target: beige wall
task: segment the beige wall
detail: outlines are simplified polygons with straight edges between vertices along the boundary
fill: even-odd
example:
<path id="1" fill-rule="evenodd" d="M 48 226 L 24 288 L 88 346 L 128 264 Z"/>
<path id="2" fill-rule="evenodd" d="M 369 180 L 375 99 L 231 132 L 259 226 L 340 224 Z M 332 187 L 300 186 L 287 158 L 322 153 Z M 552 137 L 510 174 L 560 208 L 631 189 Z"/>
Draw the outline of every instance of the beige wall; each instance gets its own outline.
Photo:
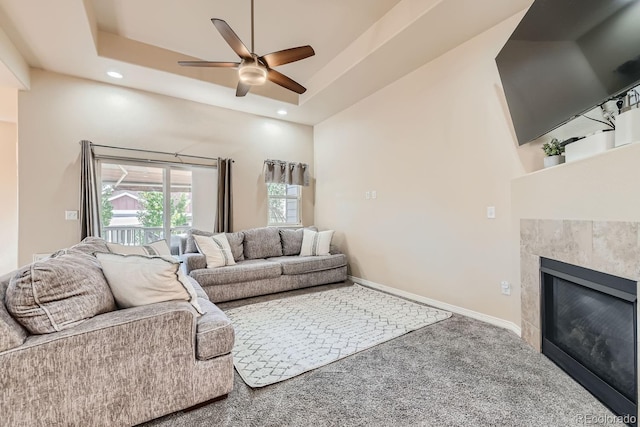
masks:
<path id="1" fill-rule="evenodd" d="M 316 173 L 316 222 L 322 229 L 336 229 L 336 240 L 349 256 L 352 275 L 401 290 L 513 322 L 519 321 L 519 295 L 503 296 L 500 291 L 500 280 L 517 281 L 517 276 L 511 267 L 511 249 L 510 180 L 525 172 L 517 150 L 494 59 L 519 20 L 517 16 L 478 36 L 315 127 L 314 142 Z M 486 213 L 487 206 L 496 206 L 497 219 L 488 219 Z M 365 191 L 377 190 L 377 199 L 365 200 Z"/>
<path id="2" fill-rule="evenodd" d="M 64 211 L 79 209 L 79 140 L 87 139 L 99 144 L 183 153 L 193 155 L 230 157 L 234 159 L 234 220 L 236 229 L 266 225 L 266 188 L 262 180 L 262 162 L 268 158 L 313 163 L 313 133 L 311 127 L 256 116 L 169 97 L 32 69 L 31 90 L 19 95 L 19 264 L 30 262 L 33 253 L 47 252 L 76 243 L 80 237 L 78 221 L 64 221 Z M 313 188 L 304 188 L 302 213 L 305 225 L 313 224 Z"/>
<path id="3" fill-rule="evenodd" d="M 2 203 L 0 210 L 0 264 L 0 276 L 16 268 L 18 264 L 18 224 L 17 153 L 17 107 L 18 93 L 17 89 L 1 87 L 0 92 L 0 199 Z"/>
<path id="4" fill-rule="evenodd" d="M 18 224 L 17 169 L 17 159 L 16 155 L 17 145 L 17 123 L 0 121 L 0 199 L 2 203 L 0 210 L 0 275 L 7 273 L 17 267 L 18 263 Z M 14 98 L 17 99 L 17 92 Z"/>

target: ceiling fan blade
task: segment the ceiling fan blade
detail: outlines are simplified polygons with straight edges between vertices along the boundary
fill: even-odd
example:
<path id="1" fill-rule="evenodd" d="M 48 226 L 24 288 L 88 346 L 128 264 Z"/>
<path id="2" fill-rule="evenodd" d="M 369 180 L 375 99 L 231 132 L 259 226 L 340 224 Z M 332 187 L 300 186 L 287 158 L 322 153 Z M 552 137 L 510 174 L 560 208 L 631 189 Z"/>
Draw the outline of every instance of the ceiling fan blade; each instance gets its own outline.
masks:
<path id="1" fill-rule="evenodd" d="M 286 76 L 272 69 L 268 69 L 267 78 L 271 81 L 285 88 L 300 94 L 304 93 L 307 90 L 303 86 Z"/>
<path id="2" fill-rule="evenodd" d="M 230 62 L 226 62 L 204 61 L 178 61 L 178 64 L 182 66 L 203 67 L 231 67 L 229 68 L 238 67 L 241 63 Z"/>
<path id="3" fill-rule="evenodd" d="M 244 97 L 249 91 L 251 87 L 252 86 L 242 83 L 244 82 L 239 81 L 237 87 L 236 93 L 236 97 Z"/>
<path id="4" fill-rule="evenodd" d="M 270 53 L 260 58 L 268 67 L 273 67 L 301 60 L 309 57 L 315 55 L 315 52 L 311 46 L 307 45 L 306 46 L 302 46 Z"/>
<path id="5" fill-rule="evenodd" d="M 223 20 L 214 18 L 211 20 L 214 25 L 224 39 L 239 57 L 243 59 L 251 60 L 252 58 L 251 54 L 249 51 L 240 39 L 227 23 Z"/>

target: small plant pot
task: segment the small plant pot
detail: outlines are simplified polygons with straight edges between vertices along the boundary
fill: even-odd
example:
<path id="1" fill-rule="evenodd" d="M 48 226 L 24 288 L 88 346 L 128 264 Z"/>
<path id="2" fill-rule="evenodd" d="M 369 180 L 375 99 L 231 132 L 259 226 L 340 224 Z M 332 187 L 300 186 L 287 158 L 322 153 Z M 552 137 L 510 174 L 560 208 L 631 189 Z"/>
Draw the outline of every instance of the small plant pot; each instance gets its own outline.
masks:
<path id="1" fill-rule="evenodd" d="M 544 158 L 544 168 L 555 166 L 560 164 L 565 163 L 565 156 L 563 155 L 555 155 L 553 156 L 548 156 Z"/>

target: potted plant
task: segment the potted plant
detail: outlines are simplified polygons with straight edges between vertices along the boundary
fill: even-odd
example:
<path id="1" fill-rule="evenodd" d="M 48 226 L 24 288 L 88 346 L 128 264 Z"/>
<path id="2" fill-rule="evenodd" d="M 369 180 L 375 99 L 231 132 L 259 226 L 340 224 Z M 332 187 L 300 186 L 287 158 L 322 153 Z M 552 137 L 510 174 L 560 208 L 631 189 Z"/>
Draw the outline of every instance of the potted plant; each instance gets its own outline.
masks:
<path id="1" fill-rule="evenodd" d="M 557 165 L 565 162 L 564 151 L 565 151 L 565 147 L 561 145 L 560 141 L 556 138 L 553 138 L 550 142 L 543 144 L 542 148 L 546 156 L 544 159 L 544 166 L 545 168 Z"/>

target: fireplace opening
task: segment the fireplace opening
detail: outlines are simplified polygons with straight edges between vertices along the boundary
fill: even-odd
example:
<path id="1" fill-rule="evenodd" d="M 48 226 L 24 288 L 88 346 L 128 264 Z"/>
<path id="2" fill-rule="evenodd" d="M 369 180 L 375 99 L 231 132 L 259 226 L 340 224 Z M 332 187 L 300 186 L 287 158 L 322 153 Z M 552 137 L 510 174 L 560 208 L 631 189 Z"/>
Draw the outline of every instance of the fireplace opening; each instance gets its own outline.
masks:
<path id="1" fill-rule="evenodd" d="M 542 352 L 619 416 L 625 416 L 635 421 L 637 416 L 637 309 L 636 282 L 615 276 L 541 257 Z"/>

